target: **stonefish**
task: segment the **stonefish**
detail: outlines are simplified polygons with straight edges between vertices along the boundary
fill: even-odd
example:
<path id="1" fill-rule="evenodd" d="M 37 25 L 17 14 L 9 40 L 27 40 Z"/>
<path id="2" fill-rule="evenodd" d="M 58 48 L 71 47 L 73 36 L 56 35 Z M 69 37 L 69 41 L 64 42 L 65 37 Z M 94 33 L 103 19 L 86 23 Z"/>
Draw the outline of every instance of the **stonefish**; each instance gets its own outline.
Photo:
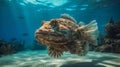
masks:
<path id="1" fill-rule="evenodd" d="M 40 28 L 36 30 L 35 35 L 35 37 L 39 43 L 40 42 L 43 46 L 44 45 L 48 47 L 48 55 L 52 57 L 56 57 L 55 58 L 59 57 L 64 54 L 63 53 L 68 51 L 69 52 L 72 54 L 82 55 L 86 55 L 86 54 L 88 51 L 89 45 L 97 45 L 97 43 L 96 36 L 98 28 L 97 26 L 97 22 L 94 20 L 90 22 L 91 23 L 85 25 L 81 23 L 81 22 L 77 24 L 76 20 L 72 17 L 67 14 L 62 14 L 60 18 L 53 19 L 49 21 L 43 21 L 41 26 Z"/>

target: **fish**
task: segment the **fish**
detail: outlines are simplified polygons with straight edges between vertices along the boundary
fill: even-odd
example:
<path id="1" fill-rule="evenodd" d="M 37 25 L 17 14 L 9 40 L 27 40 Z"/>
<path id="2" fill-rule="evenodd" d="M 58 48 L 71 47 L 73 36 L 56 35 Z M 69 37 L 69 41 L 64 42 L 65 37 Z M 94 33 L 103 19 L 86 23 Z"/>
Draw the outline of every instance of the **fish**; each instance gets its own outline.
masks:
<path id="1" fill-rule="evenodd" d="M 97 22 L 94 20 L 89 23 L 90 24 L 85 25 L 81 25 L 77 24 L 76 20 L 74 18 L 67 14 L 64 14 L 63 16 L 62 14 L 60 18 L 51 19 L 50 21 L 42 21 L 42 25 L 35 31 L 35 37 L 37 41 L 43 45 L 47 46 L 48 50 L 48 55 L 52 57 L 57 58 L 62 56 L 64 52 L 70 52 L 72 54 L 76 54 L 81 56 L 82 55 L 86 55 L 88 51 L 89 44 L 95 45 L 97 44 L 96 33 L 97 31 L 98 33 L 98 29 Z"/>

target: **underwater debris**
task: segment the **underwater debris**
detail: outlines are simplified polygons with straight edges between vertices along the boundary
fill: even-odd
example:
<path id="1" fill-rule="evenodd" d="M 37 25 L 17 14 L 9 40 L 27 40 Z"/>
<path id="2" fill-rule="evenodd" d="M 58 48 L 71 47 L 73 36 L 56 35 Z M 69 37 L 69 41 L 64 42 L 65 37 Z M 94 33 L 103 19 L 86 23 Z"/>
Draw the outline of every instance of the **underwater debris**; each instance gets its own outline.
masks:
<path id="1" fill-rule="evenodd" d="M 106 34 L 104 37 L 104 40 L 103 44 L 102 42 L 100 46 L 95 49 L 95 51 L 107 52 L 120 53 L 120 24 L 119 26 L 120 22 L 120 21 L 119 21 L 115 23 L 112 19 L 112 17 L 109 22 L 106 26 L 105 28 Z"/>
<path id="2" fill-rule="evenodd" d="M 48 48 L 48 53 L 51 57 L 55 57 L 56 58 L 61 56 L 64 52 L 68 51 L 72 54 L 82 55 L 86 55 L 87 51 L 88 53 L 89 44 L 95 45 L 97 44 L 97 40 L 95 35 L 97 35 L 94 33 L 98 32 L 97 22 L 94 20 L 88 24 L 87 25 L 83 25 L 79 26 L 74 19 L 70 16 L 66 14 L 65 14 L 63 15 L 62 16 L 62 17 L 57 19 L 53 19 L 49 21 L 43 21 L 43 22 L 42 26 L 38 29 L 37 29 L 35 33 L 35 37 L 39 43 L 40 42 L 42 45 L 46 45 Z M 70 17 L 72 18 L 67 18 Z"/>

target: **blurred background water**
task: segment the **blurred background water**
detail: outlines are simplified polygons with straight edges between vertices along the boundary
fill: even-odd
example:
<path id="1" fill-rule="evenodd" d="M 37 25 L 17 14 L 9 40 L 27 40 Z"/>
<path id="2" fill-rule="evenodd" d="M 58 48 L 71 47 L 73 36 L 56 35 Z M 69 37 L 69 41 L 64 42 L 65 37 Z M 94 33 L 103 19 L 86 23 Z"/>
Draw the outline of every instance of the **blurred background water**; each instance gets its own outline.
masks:
<path id="1" fill-rule="evenodd" d="M 18 40 L 24 39 L 29 42 L 31 42 L 35 39 L 34 37 L 34 33 L 36 29 L 40 27 L 41 23 L 41 21 L 45 20 L 49 20 L 53 18 L 57 18 L 61 15 L 60 14 L 66 13 L 69 14 L 75 18 L 78 22 L 81 21 L 85 22 L 86 23 L 90 22 L 92 20 L 97 20 L 99 28 L 100 31 L 104 33 L 104 26 L 108 21 L 110 17 L 114 17 L 113 18 L 116 22 L 120 17 L 120 1 L 118 0 L 59 0 L 61 1 L 55 0 L 0 0 L 0 37 L 1 39 L 10 40 L 11 38 L 15 38 L 20 39 Z"/>
<path id="2" fill-rule="evenodd" d="M 69 14 L 74 17 L 77 21 L 78 22 L 83 21 L 84 23 L 88 23 L 93 20 L 96 20 L 98 24 L 99 28 L 99 31 L 105 34 L 104 30 L 105 24 L 107 24 L 110 18 L 113 17 L 113 20 L 117 21 L 120 17 L 120 1 L 118 0 L 59 0 L 61 1 L 55 0 L 0 0 L 0 39 L 2 39 L 8 41 L 12 41 L 16 40 L 23 41 L 26 43 L 26 47 L 32 47 L 29 45 L 32 45 L 35 39 L 34 36 L 34 34 L 37 28 L 38 28 L 41 26 L 41 22 L 44 20 L 49 20 L 53 18 L 57 18 L 61 16 L 59 15 L 64 13 Z"/>

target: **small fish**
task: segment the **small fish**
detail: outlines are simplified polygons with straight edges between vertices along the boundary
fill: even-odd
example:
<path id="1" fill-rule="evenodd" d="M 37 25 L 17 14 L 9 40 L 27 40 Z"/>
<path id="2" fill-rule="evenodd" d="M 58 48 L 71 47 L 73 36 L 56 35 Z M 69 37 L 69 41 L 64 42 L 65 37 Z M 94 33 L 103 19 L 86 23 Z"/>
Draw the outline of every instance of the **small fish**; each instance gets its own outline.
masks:
<path id="1" fill-rule="evenodd" d="M 26 33 L 21 34 L 24 36 L 28 36 L 30 34 Z"/>

